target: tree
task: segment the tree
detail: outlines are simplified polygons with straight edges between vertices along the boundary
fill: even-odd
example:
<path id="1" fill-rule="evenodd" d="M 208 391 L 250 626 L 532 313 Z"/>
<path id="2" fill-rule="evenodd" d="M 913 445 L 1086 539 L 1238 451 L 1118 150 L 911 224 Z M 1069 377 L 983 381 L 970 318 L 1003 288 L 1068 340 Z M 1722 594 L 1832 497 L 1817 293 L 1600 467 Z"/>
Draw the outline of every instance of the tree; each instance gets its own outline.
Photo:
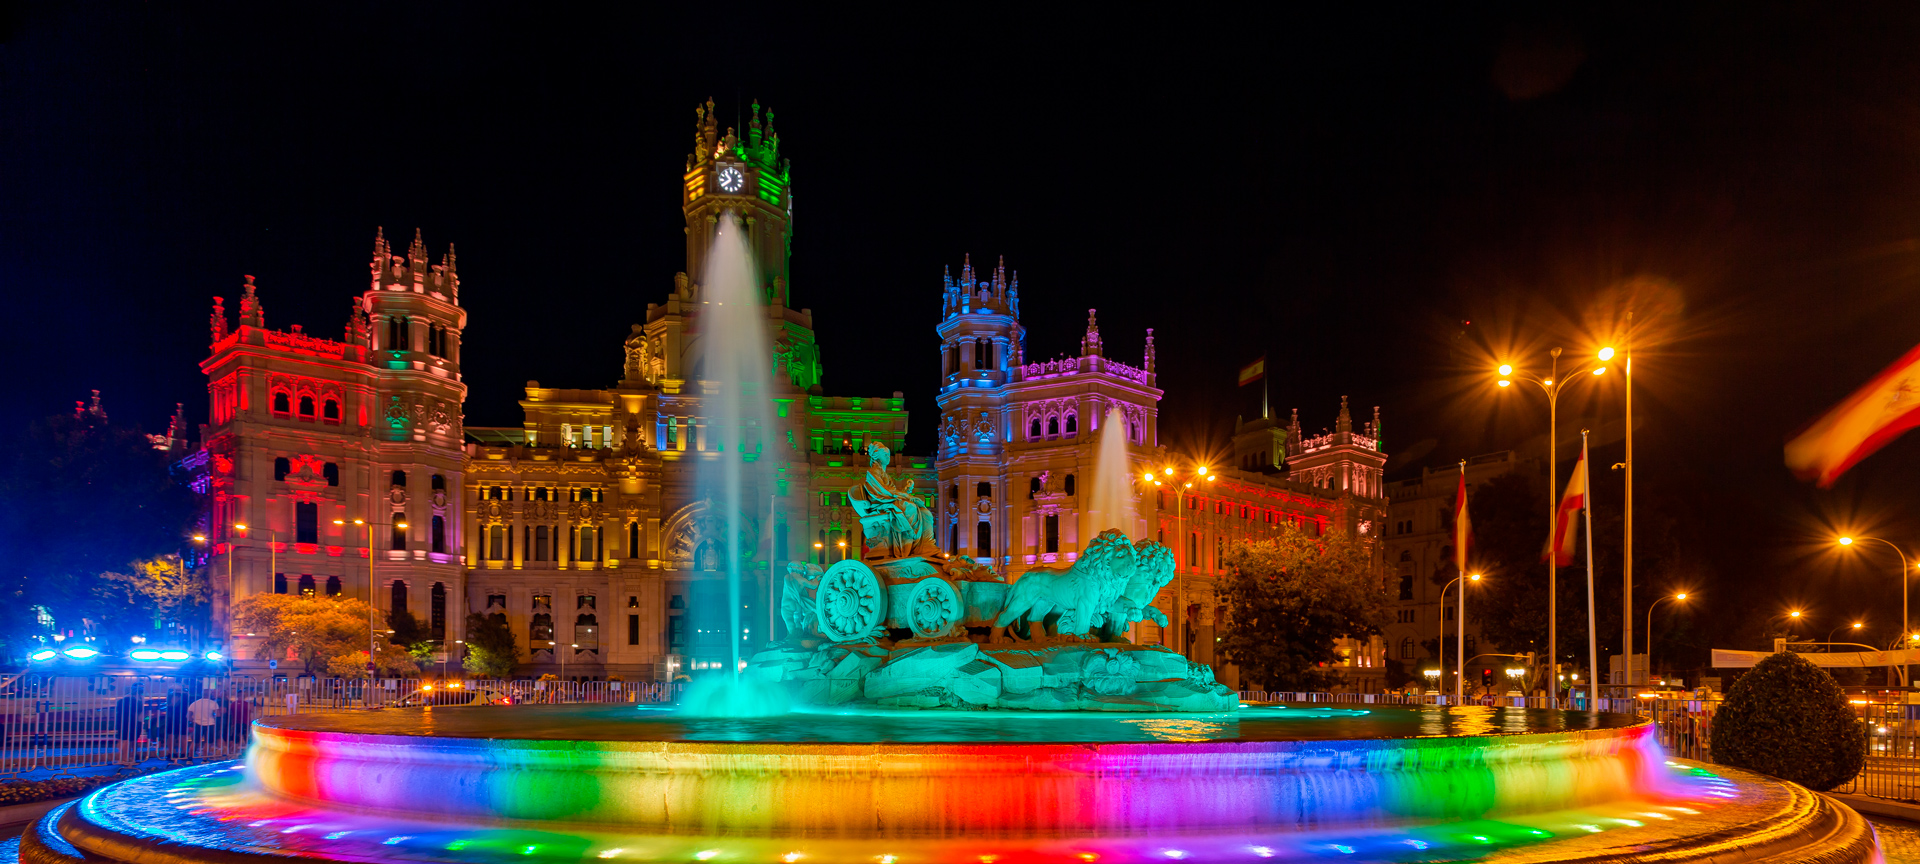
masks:
<path id="1" fill-rule="evenodd" d="M 516 640 L 504 615 L 497 613 L 490 615 L 474 613 L 468 615 L 466 622 L 466 645 L 468 652 L 462 666 L 472 674 L 488 678 L 507 678 L 513 673 L 519 657 Z"/>
<path id="2" fill-rule="evenodd" d="M 1868 750 L 1867 724 L 1855 715 L 1842 688 L 1826 672 L 1795 653 L 1783 652 L 1765 657 L 1734 683 L 1713 719 L 1712 762 L 1756 771 L 1801 784 L 1817 791 L 1825 791 L 1853 779 L 1862 769 Z"/>
<path id="3" fill-rule="evenodd" d="M 127 618 L 124 592 L 100 591 L 100 573 L 121 572 L 132 563 L 181 552 L 200 509 L 199 498 L 137 426 L 111 423 L 97 404 L 93 408 L 34 422 L 0 454 L 0 550 L 0 594 L 12 602 L 0 603 L 0 637 L 10 651 L 41 631 L 34 607 L 44 607 L 59 630 L 85 631 L 90 625 L 110 642 L 125 635 L 97 625 L 106 620 Z"/>
<path id="4" fill-rule="evenodd" d="M 341 597 L 276 594 L 255 594 L 233 605 L 232 617 L 236 627 L 263 640 L 259 659 L 281 658 L 291 652 L 300 659 L 306 672 L 326 671 L 336 675 L 358 670 L 348 677 L 364 677 L 373 610 L 362 600 Z M 391 674 L 411 674 L 419 669 L 405 650 L 387 643 L 375 657 L 376 666 Z M 357 663 L 341 659 L 358 655 Z"/>
<path id="5" fill-rule="evenodd" d="M 409 612 L 394 610 L 387 615 L 388 635 L 387 642 L 405 651 L 417 665 L 430 662 L 439 645 L 428 626 Z"/>
<path id="6" fill-rule="evenodd" d="M 107 604 L 110 617 L 122 610 L 132 620 L 116 628 L 111 617 L 107 619 L 109 628 L 128 631 L 146 629 L 143 625 L 150 623 L 155 631 L 173 624 L 191 630 L 206 631 L 211 589 L 204 570 L 187 567 L 179 555 L 165 555 L 133 562 L 121 570 L 100 573 L 96 590 L 111 601 Z"/>
<path id="7" fill-rule="evenodd" d="M 1332 677 L 1324 667 L 1336 659 L 1334 640 L 1343 637 L 1362 638 L 1379 631 L 1389 615 L 1379 569 L 1373 562 L 1372 550 L 1358 538 L 1343 534 L 1314 537 L 1294 526 L 1284 526 L 1276 538 L 1234 545 L 1223 560 L 1229 573 L 1218 588 L 1227 612 L 1226 628 L 1219 644 L 1223 658 L 1239 666 L 1245 679 L 1271 689 L 1310 689 L 1324 686 Z"/>

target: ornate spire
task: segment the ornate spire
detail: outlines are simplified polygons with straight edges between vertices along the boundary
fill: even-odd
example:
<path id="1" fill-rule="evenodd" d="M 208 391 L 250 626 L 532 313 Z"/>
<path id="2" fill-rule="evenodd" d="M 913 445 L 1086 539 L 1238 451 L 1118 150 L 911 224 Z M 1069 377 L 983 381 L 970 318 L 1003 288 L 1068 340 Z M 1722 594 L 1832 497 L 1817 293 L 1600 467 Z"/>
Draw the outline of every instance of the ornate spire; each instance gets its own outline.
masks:
<path id="1" fill-rule="evenodd" d="M 1343 395 L 1341 399 L 1341 405 L 1337 419 L 1335 431 L 1339 433 L 1351 433 L 1353 429 L 1352 420 L 1348 404 L 1348 397 Z"/>
<path id="2" fill-rule="evenodd" d="M 961 282 L 966 292 L 971 293 L 975 287 L 975 274 L 970 262 L 970 254 L 963 256 L 963 268 L 961 276 Z"/>
<path id="3" fill-rule="evenodd" d="M 1004 255 L 999 257 L 993 278 L 993 292 L 996 299 L 1004 301 L 1006 299 L 1008 286 Z"/>
<path id="4" fill-rule="evenodd" d="M 228 324 L 222 297 L 216 296 L 213 299 L 213 308 L 210 316 L 211 344 L 216 345 L 227 336 Z"/>
<path id="5" fill-rule="evenodd" d="M 1291 419 L 1288 429 L 1286 445 L 1289 454 L 1296 454 L 1300 453 L 1302 431 L 1297 408 L 1292 408 Z"/>
<path id="6" fill-rule="evenodd" d="M 1011 316 L 1017 319 L 1019 315 L 1018 274 L 1017 270 L 1012 272 L 1008 293 L 1008 306 Z"/>
<path id="7" fill-rule="evenodd" d="M 253 275 L 244 275 L 243 295 L 239 312 L 239 325 L 260 328 L 264 329 L 264 310 L 256 295 L 256 289 Z"/>
<path id="8" fill-rule="evenodd" d="M 1373 418 L 1369 427 L 1369 434 L 1374 440 L 1376 450 L 1384 452 L 1383 429 L 1380 414 L 1380 407 L 1376 405 L 1373 409 Z"/>
<path id="9" fill-rule="evenodd" d="M 1082 356 L 1101 356 L 1102 347 L 1096 317 L 1096 309 L 1089 309 L 1089 318 L 1086 332 L 1083 338 L 1081 348 Z"/>
<path id="10" fill-rule="evenodd" d="M 1153 333 L 1153 328 L 1147 328 L 1143 363 L 1146 373 L 1156 373 L 1156 351 Z"/>

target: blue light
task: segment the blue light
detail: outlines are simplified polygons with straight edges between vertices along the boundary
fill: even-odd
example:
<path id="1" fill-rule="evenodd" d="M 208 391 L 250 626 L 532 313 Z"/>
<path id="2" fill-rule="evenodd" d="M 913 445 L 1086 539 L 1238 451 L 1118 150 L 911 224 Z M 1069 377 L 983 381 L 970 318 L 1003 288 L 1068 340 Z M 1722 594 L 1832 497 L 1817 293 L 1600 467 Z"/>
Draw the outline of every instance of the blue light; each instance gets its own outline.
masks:
<path id="1" fill-rule="evenodd" d="M 191 655 L 187 651 L 176 649 L 172 649 L 161 652 L 159 656 L 164 660 L 171 661 L 184 661 L 189 659 Z"/>
<path id="2" fill-rule="evenodd" d="M 224 659 L 224 655 L 220 652 L 216 650 L 206 652 L 204 656 L 207 661 L 221 661 Z"/>
<path id="3" fill-rule="evenodd" d="M 30 661 L 37 662 L 42 662 L 50 660 L 56 657 L 58 652 L 51 648 L 42 648 L 31 652 L 28 656 Z"/>
<path id="4" fill-rule="evenodd" d="M 128 652 L 128 657 L 133 660 L 140 661 L 154 661 L 160 659 L 161 654 L 158 650 L 152 649 L 136 649 Z"/>
<path id="5" fill-rule="evenodd" d="M 98 656 L 101 652 L 96 649 L 85 646 L 78 646 L 67 649 L 63 652 L 69 658 L 82 660 L 92 658 Z"/>

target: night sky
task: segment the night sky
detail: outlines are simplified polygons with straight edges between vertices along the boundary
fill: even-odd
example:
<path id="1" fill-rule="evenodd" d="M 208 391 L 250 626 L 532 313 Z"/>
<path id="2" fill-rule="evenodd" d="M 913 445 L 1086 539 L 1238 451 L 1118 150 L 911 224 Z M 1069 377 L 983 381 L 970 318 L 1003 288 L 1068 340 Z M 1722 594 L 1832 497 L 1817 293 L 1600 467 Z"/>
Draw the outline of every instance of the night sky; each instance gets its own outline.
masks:
<path id="1" fill-rule="evenodd" d="M 1341 395 L 1383 410 L 1392 480 L 1497 449 L 1545 450 L 1545 403 L 1537 393 L 1495 391 L 1490 367 L 1505 360 L 1536 369 L 1555 344 L 1575 358 L 1620 338 L 1622 311 L 1636 309 L 1636 478 L 1642 502 L 1658 501 L 1708 565 L 1692 587 L 1716 640 L 1737 638 L 1732 622 L 1806 603 L 1817 632 L 1864 613 L 1890 636 L 1899 590 L 1885 549 L 1837 556 L 1824 541 L 1835 527 L 1915 544 L 1920 437 L 1897 442 L 1825 492 L 1794 481 L 1780 463 L 1782 441 L 1915 343 L 1920 260 L 1920 14 L 1914 4 L 1711 4 L 1542 16 L 1528 4 L 1464 11 L 1381 9 L 1320 18 L 1284 3 L 1256 16 L 1198 12 L 1183 20 L 994 13 L 966 5 L 834 18 L 738 4 L 702 5 L 696 15 L 646 4 L 555 10 L 539 4 L 218 4 L 154 2 L 15 6 L 0 28 L 0 258 L 13 382 L 0 422 L 9 431 L 102 389 L 111 414 L 159 428 L 176 400 L 204 420 L 203 357 L 212 295 L 235 307 L 242 273 L 256 276 L 270 324 L 338 338 L 351 298 L 364 289 L 375 226 L 402 244 L 420 227 L 437 258 L 450 240 L 460 249 L 469 425 L 517 425 L 520 386 L 608 387 L 619 377 L 622 337 L 685 265 L 677 191 L 699 104 L 712 96 L 727 124 L 754 99 L 773 109 L 796 182 L 792 303 L 814 309 L 831 395 L 909 394 L 914 451 L 931 451 L 941 268 L 1004 257 L 1020 274 L 1029 359 L 1073 352 L 1093 306 L 1110 356 L 1137 363 L 1148 326 L 1159 342 L 1163 438 L 1180 458 L 1220 458 L 1233 422 L 1235 368 L 1265 352 L 1277 411 L 1298 407 L 1309 433 L 1331 425 Z M 1601 467 L 1620 458 L 1620 376 L 1610 372 L 1562 404 L 1563 456 L 1590 425 Z M 1601 507 L 1618 505 L 1618 473 L 1597 474 Z"/>

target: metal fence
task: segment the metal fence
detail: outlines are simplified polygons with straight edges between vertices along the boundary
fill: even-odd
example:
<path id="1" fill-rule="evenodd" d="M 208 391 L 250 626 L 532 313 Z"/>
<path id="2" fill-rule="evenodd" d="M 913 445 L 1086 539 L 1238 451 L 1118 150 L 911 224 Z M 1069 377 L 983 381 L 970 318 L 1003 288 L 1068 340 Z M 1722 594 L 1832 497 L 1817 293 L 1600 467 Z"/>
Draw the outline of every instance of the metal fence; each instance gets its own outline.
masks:
<path id="1" fill-rule="evenodd" d="M 675 685 L 656 682 L 584 681 L 466 681 L 439 683 L 410 679 L 223 678 L 106 675 L 82 677 L 20 676 L 0 684 L 0 779 L 102 773 L 118 768 L 146 768 L 238 757 L 245 749 L 252 719 L 295 713 L 351 712 L 423 705 L 609 703 L 652 703 L 670 700 Z"/>

